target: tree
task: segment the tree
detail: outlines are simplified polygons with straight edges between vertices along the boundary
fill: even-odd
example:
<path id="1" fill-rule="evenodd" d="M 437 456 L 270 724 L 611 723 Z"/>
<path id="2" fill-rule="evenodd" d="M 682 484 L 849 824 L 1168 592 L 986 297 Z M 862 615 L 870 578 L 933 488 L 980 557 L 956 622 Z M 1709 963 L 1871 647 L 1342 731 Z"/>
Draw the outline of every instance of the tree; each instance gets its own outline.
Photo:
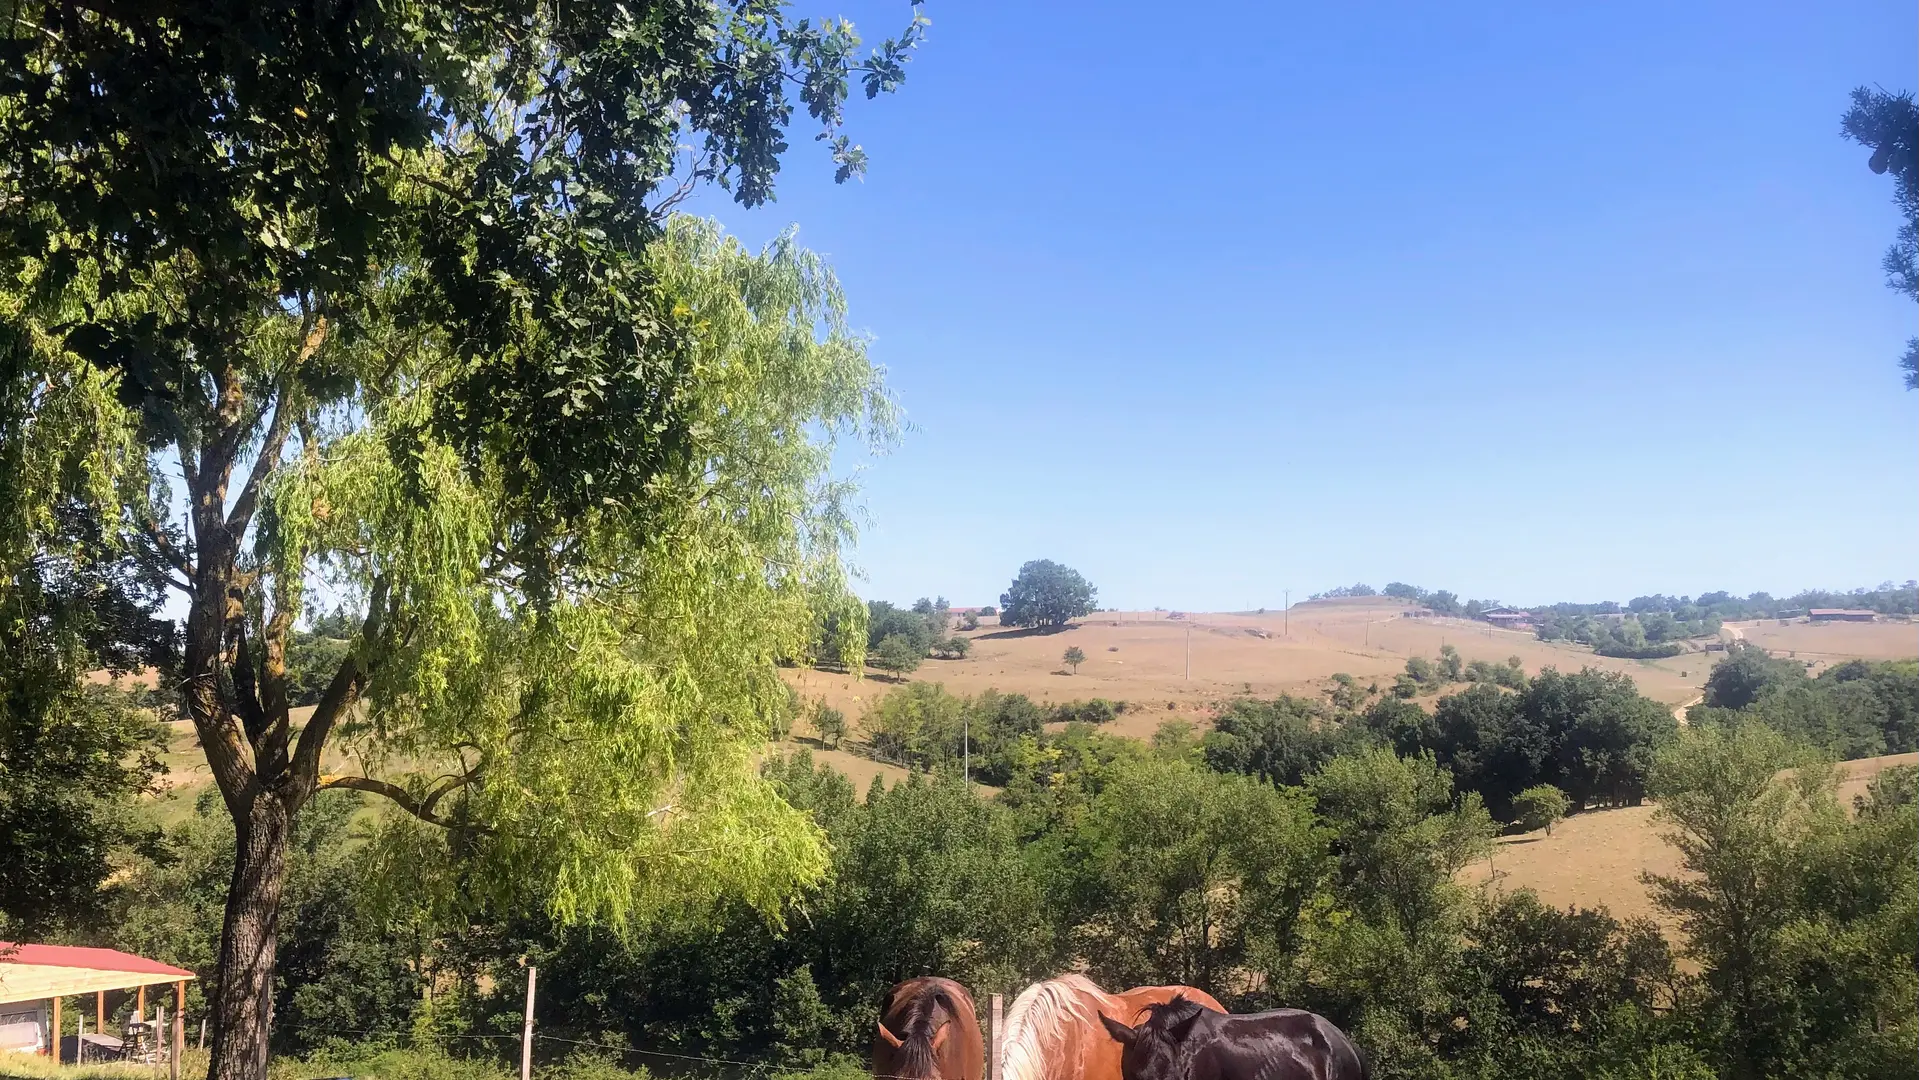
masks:
<path id="1" fill-rule="evenodd" d="M 1073 928 L 1077 954 L 1092 958 L 1094 976 L 1112 985 L 1173 982 L 1217 987 L 1255 951 L 1277 956 L 1293 951 L 1303 910 L 1318 891 L 1327 867 L 1322 835 L 1314 826 L 1310 802 L 1299 789 L 1280 789 L 1252 778 L 1214 774 L 1178 759 L 1154 758 L 1121 764 L 1094 800 L 1072 839 L 1075 910 L 1064 922 Z"/>
<path id="2" fill-rule="evenodd" d="M 923 658 L 943 636 L 943 631 L 936 632 L 928 614 L 899 608 L 887 601 L 870 601 L 867 606 L 867 645 L 869 649 L 877 648 L 881 641 L 889 637 L 899 637 L 912 643 Z"/>
<path id="3" fill-rule="evenodd" d="M 1729 648 L 1726 657 L 1715 664 L 1705 684 L 1702 704 L 1711 708 L 1742 709 L 1751 705 L 1772 689 L 1805 680 L 1805 670 L 1802 665 L 1772 658 L 1764 649 L 1742 642 L 1735 642 Z"/>
<path id="4" fill-rule="evenodd" d="M 812 719 L 813 725 L 823 747 L 827 748 L 836 747 L 843 739 L 847 729 L 846 715 L 840 710 L 826 705 L 823 700 L 816 704 Z"/>
<path id="5" fill-rule="evenodd" d="M 1096 591 L 1078 572 L 1050 560 L 1033 560 L 1023 565 L 1007 592 L 1000 597 L 1000 624 L 1007 626 L 1059 627 L 1072 619 L 1086 616 L 1094 610 Z"/>
<path id="6" fill-rule="evenodd" d="M 1073 668 L 1075 675 L 1078 666 L 1087 660 L 1084 653 L 1078 646 L 1069 646 L 1062 655 L 1062 662 Z"/>
<path id="7" fill-rule="evenodd" d="M 1900 212 L 1901 226 L 1882 263 L 1891 289 L 1919 302 L 1919 108 L 1911 93 L 1896 94 L 1861 86 L 1851 93 L 1852 105 L 1842 119 L 1841 135 L 1873 150 L 1868 165 L 1875 174 L 1891 173 L 1895 181 L 1894 202 Z M 1907 389 L 1919 389 L 1919 337 L 1911 338 L 1902 361 Z"/>
<path id="8" fill-rule="evenodd" d="M 1279 785 L 1296 786 L 1338 752 L 1342 742 L 1338 728 L 1327 722 L 1324 710 L 1312 701 L 1286 695 L 1268 701 L 1250 698 L 1234 698 L 1218 710 L 1213 729 L 1200 739 L 1206 764 L 1217 771 L 1253 775 Z"/>
<path id="9" fill-rule="evenodd" d="M 1646 875 L 1657 905 L 1679 918 L 1689 940 L 1689 951 L 1705 968 L 1708 988 L 1726 1032 L 1723 1053 L 1730 1076 L 1769 1076 L 1785 1048 L 1787 1004 L 1782 998 L 1795 992 L 1776 966 L 1795 912 L 1798 867 L 1817 837 L 1834 829 L 1844 818 L 1831 794 L 1832 771 L 1809 764 L 1807 757 L 1778 734 L 1754 723 L 1730 727 L 1688 728 L 1658 759 L 1652 790 L 1666 838 L 1680 853 L 1685 875 Z M 1782 768 L 1800 766 L 1781 779 Z"/>
<path id="10" fill-rule="evenodd" d="M 942 641 L 934 647 L 935 653 L 945 658 L 964 659 L 970 651 L 972 640 L 956 635 Z"/>
<path id="11" fill-rule="evenodd" d="M 1405 674 L 1422 686 L 1435 682 L 1438 677 L 1438 672 L 1433 662 L 1424 657 L 1414 656 L 1407 660 L 1405 666 Z"/>
<path id="12" fill-rule="evenodd" d="M 915 641 L 903 635 L 894 634 L 884 638 L 873 651 L 871 661 L 872 665 L 896 677 L 900 677 L 917 669 L 925 656 L 925 650 Z"/>
<path id="13" fill-rule="evenodd" d="M 1423 597 L 1423 601 L 1436 615 L 1447 616 L 1452 616 L 1460 614 L 1462 610 L 1457 594 L 1446 590 L 1436 590 Z"/>
<path id="14" fill-rule="evenodd" d="M 805 654 L 812 635 L 807 584 L 838 578 L 839 489 L 819 486 L 831 451 L 820 439 L 888 415 L 829 274 L 785 239 L 755 258 L 697 224 L 663 229 L 676 147 L 696 143 L 684 180 L 717 182 L 749 206 L 769 199 L 793 104 L 820 122 L 842 180 L 860 172 L 864 155 L 838 132 L 850 79 L 873 95 L 896 87 L 923 23 L 861 58 L 850 24 L 789 21 L 778 6 L 707 6 L 660 18 L 612 2 L 510 3 L 485 13 L 429 1 L 424 7 L 17 5 L 0 69 L 0 155 L 10 196 L 0 214 L 6 338 L 46 373 L 79 364 L 118 395 L 131 444 L 185 473 L 185 529 L 142 478 L 104 514 L 185 596 L 184 701 L 240 839 L 223 937 L 211 1075 L 222 1080 L 264 1077 L 277 917 L 291 820 L 318 790 L 342 786 L 378 794 L 439 835 L 422 848 L 534 882 L 567 867 L 547 902 L 561 915 L 620 917 L 676 888 L 740 887 L 766 905 L 823 866 L 816 833 L 761 784 L 720 782 L 744 769 L 777 701 L 770 660 Z M 363 628 L 297 739 L 288 715 L 286 645 L 308 578 L 323 566 L 344 578 L 364 613 Z M 429 762 L 418 779 L 320 772 L 355 706 L 392 758 Z M 670 852 L 729 851 L 662 876 Z M 732 843 L 751 819 L 772 843 Z"/>
<path id="15" fill-rule="evenodd" d="M 60 927 L 91 930 L 103 911 L 101 891 L 126 853 L 151 850 L 157 836 L 130 813 L 132 798 L 151 789 L 163 769 L 159 759 L 166 746 L 163 730 L 121 692 L 98 686 L 84 686 L 57 666 L 51 671 L 0 671 L 0 900 L 0 928 L 12 938 L 40 936 Z M 10 669 L 18 654 L 6 657 Z M 51 673 L 49 682 L 33 677 Z"/>
<path id="16" fill-rule="evenodd" d="M 120 674 L 144 666 L 170 671 L 178 646 L 171 624 L 156 618 L 166 583 L 159 573 L 128 563 L 117 540 L 113 508 L 120 497 L 145 488 L 139 455 L 108 376 L 66 355 L 48 355 L 17 323 L 19 298 L 0 283 L 0 494 L 0 932 L 14 938 L 48 933 L 57 927 L 86 931 L 101 908 L 99 892 L 120 858 L 151 843 L 151 832 L 127 813 L 131 799 L 150 788 L 160 773 L 165 734 L 128 694 L 82 683 L 87 672 L 100 667 Z"/>
<path id="17" fill-rule="evenodd" d="M 1516 795 L 1513 800 L 1513 809 L 1522 828 L 1529 831 L 1543 829 L 1549 837 L 1554 824 L 1563 819 L 1569 807 L 1569 802 L 1564 792 L 1549 784 L 1541 784 L 1527 788 Z"/>
<path id="18" fill-rule="evenodd" d="M 1448 682 L 1456 682 L 1462 679 L 1464 672 L 1463 661 L 1456 648 L 1449 644 L 1442 644 L 1440 650 L 1439 669 Z"/>

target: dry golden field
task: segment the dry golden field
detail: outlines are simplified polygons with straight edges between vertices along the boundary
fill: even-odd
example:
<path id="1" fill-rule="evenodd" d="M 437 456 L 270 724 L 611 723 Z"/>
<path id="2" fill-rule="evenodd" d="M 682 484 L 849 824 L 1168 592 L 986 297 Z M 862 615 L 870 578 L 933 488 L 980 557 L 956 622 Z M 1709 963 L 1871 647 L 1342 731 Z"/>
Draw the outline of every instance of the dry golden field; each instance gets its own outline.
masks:
<path id="1" fill-rule="evenodd" d="M 1911 622 L 1883 621 L 1868 623 L 1815 623 L 1796 621 L 1785 624 L 1772 620 L 1734 624 L 1728 631 L 1775 654 L 1810 661 L 1818 668 L 1856 658 L 1875 660 L 1905 659 L 1919 656 L 1919 625 Z"/>

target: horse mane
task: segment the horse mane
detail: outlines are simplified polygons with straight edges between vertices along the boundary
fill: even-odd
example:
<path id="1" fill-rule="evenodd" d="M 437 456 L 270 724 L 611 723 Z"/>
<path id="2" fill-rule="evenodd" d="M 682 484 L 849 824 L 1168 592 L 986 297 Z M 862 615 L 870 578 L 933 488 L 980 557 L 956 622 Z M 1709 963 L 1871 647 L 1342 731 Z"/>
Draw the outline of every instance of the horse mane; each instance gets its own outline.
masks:
<path id="1" fill-rule="evenodd" d="M 896 1068 L 900 1075 L 910 1077 L 935 1077 L 940 1075 L 940 1065 L 932 1042 L 942 1024 L 958 1019 L 958 1006 L 944 988 L 934 985 L 916 995 L 911 1001 L 901 1031 L 896 1032 L 902 1043 L 897 1051 Z"/>
<path id="2" fill-rule="evenodd" d="M 1109 997 L 1087 978 L 1075 973 L 1030 985 L 1015 998 L 1006 1019 L 1006 1031 L 1001 1052 L 1001 1080 L 1046 1080 L 1048 1063 L 1063 1055 L 1067 1035 L 1066 1026 L 1068 1019 L 1087 1028 L 1099 1023 L 1087 1000 L 1104 1000 Z"/>
<path id="3" fill-rule="evenodd" d="M 1188 998 L 1183 994 L 1177 994 L 1168 1002 L 1149 1005 L 1143 1010 L 1148 1014 L 1145 1027 L 1156 1033 L 1163 1033 L 1172 1028 L 1195 1019 L 1208 1010 L 1203 1005 Z"/>

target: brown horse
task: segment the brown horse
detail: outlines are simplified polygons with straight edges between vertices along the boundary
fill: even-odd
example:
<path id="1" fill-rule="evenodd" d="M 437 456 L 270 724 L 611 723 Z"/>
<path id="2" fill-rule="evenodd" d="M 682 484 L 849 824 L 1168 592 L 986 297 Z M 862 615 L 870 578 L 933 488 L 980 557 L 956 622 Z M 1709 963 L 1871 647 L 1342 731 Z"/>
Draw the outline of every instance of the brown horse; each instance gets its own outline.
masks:
<path id="1" fill-rule="evenodd" d="M 1013 1002 L 1006 1019 L 1006 1033 L 1000 1053 L 1001 1080 L 1121 1080 L 1121 1045 L 1109 1036 L 1102 1023 L 1102 1016 L 1135 1023 L 1148 1007 L 1182 997 L 1224 1012 L 1218 1002 L 1203 991 L 1185 986 L 1145 986 L 1110 995 L 1081 975 L 1070 974 L 1029 986 Z"/>
<path id="2" fill-rule="evenodd" d="M 984 1048 L 973 999 L 963 986 L 946 978 L 922 977 L 899 983 L 888 992 L 873 1044 L 872 1073 L 875 1077 L 909 1080 L 982 1080 L 984 1073 Z"/>

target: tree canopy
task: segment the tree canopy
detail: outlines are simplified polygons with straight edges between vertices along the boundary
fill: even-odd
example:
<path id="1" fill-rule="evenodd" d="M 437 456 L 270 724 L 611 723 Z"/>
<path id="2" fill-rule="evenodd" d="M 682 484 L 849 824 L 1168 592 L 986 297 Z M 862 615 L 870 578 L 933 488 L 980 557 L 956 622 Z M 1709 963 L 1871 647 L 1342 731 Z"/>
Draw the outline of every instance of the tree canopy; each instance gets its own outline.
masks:
<path id="1" fill-rule="evenodd" d="M 850 22 L 793 20 L 779 3 L 638 9 L 608 0 L 556 5 L 513 1 L 483 7 L 17 4 L 0 36 L 0 338 L 11 430 L 55 430 L 56 409 L 83 409 L 98 463 L 80 506 L 138 573 L 159 575 L 188 601 L 178 672 L 189 715 L 239 837 L 223 938 L 212 1075 L 264 1076 L 275 917 L 292 819 L 317 791 L 344 787 L 383 797 L 400 812 L 380 830 L 389 865 L 448 905 L 535 881 L 556 918 L 628 919 L 669 897 L 739 892 L 766 908 L 825 865 L 817 830 L 750 775 L 751 751 L 786 700 L 771 663 L 810 652 L 820 603 L 843 595 L 844 488 L 825 473 L 837 437 L 890 434 L 893 415 L 829 272 L 787 236 L 757 254 L 669 211 L 695 184 L 715 183 L 749 206 L 769 199 L 796 109 L 805 108 L 843 181 L 865 166 L 840 124 L 852 84 L 870 97 L 897 88 L 925 26 L 915 5 L 902 34 L 864 52 Z M 357 603 L 359 629 L 298 733 L 290 721 L 289 639 L 318 580 Z M 53 476 L 68 453 L 28 434 L 28 473 Z M 433 869 L 457 859 L 471 871 L 459 889 L 433 889 Z M 342 753 L 354 770 L 322 773 Z"/>
<path id="2" fill-rule="evenodd" d="M 1050 560 L 1036 560 L 1025 563 L 1007 591 L 1000 596 L 1000 625 L 1014 627 L 1056 627 L 1093 612 L 1097 590 L 1075 570 Z"/>
<path id="3" fill-rule="evenodd" d="M 1894 201 L 1900 212 L 1901 222 L 1896 238 L 1882 261 L 1889 287 L 1911 299 L 1919 302 L 1919 108 L 1910 92 L 1894 94 L 1877 88 L 1859 87 L 1852 92 L 1852 105 L 1840 121 L 1843 136 L 1873 150 L 1867 164 L 1875 174 L 1891 174 L 1895 180 Z M 1907 389 L 1919 389 L 1919 337 L 1911 338 L 1901 362 Z"/>

